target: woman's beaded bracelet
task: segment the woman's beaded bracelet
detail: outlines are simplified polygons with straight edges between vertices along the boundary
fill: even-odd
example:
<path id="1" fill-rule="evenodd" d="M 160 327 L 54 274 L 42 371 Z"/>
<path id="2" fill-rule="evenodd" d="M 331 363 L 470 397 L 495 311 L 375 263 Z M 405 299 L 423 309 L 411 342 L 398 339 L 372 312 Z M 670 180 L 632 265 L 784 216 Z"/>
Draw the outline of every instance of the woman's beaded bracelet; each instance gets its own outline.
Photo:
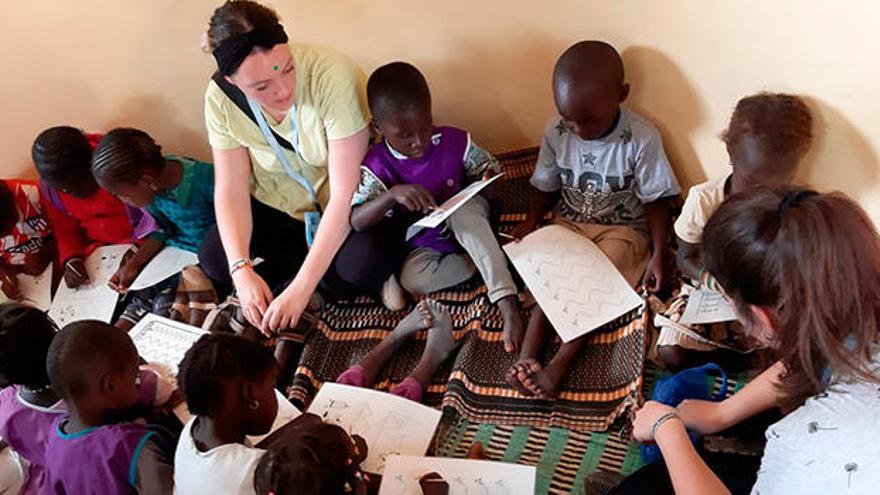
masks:
<path id="1" fill-rule="evenodd" d="M 652 426 L 651 430 L 651 434 L 650 436 L 652 440 L 654 440 L 657 429 L 663 424 L 668 421 L 672 419 L 676 419 L 680 420 L 679 416 L 674 412 L 668 412 L 661 416 L 656 420 Z"/>
<path id="2" fill-rule="evenodd" d="M 232 262 L 229 269 L 230 276 L 234 275 L 237 271 L 243 268 L 248 267 L 248 268 L 253 266 L 253 261 L 249 259 L 244 258 L 240 258 Z"/>

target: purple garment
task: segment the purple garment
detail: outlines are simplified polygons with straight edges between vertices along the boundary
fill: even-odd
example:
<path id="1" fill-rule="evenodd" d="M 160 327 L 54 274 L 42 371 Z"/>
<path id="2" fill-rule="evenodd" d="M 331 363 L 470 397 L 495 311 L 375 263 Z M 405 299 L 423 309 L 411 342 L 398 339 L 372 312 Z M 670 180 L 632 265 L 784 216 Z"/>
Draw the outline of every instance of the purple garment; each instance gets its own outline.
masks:
<path id="1" fill-rule="evenodd" d="M 20 493 L 24 495 L 35 495 L 51 493 L 45 466 L 46 460 L 46 449 L 54 421 L 67 412 L 61 408 L 40 408 L 36 406 L 29 406 L 18 397 L 20 387 L 13 385 L 0 390 L 0 435 L 9 445 L 16 452 L 29 462 L 27 479 Z"/>
<path id="2" fill-rule="evenodd" d="M 123 203 L 124 208 L 132 228 L 132 243 L 152 233 L 161 230 L 158 224 L 146 208 L 139 208 Z M 57 191 L 53 188 L 44 180 L 40 180 L 39 183 L 40 194 L 47 198 L 50 204 L 59 211 L 69 216 L 69 214 L 61 199 Z"/>
<path id="3" fill-rule="evenodd" d="M 56 419 L 53 424 L 46 454 L 46 465 L 52 490 L 59 495 L 97 495 L 134 493 L 136 486 L 137 462 L 144 445 L 153 434 L 145 426 L 135 423 L 120 423 L 89 428 L 72 434 L 63 433 L 62 425 L 69 419 L 65 416 Z"/>
<path id="4" fill-rule="evenodd" d="M 388 188 L 401 184 L 418 184 L 426 188 L 433 196 L 436 203 L 441 204 L 462 189 L 465 175 L 464 166 L 464 159 L 469 140 L 467 132 L 453 127 L 438 127 L 433 130 L 432 141 L 427 147 L 423 156 L 417 159 L 399 159 L 392 154 L 385 142 L 373 145 L 364 160 L 364 165 Z M 408 243 L 415 248 L 420 247 L 432 249 L 442 253 L 451 253 L 459 250 L 458 244 L 443 225 L 430 229 L 425 229 L 411 239 Z"/>

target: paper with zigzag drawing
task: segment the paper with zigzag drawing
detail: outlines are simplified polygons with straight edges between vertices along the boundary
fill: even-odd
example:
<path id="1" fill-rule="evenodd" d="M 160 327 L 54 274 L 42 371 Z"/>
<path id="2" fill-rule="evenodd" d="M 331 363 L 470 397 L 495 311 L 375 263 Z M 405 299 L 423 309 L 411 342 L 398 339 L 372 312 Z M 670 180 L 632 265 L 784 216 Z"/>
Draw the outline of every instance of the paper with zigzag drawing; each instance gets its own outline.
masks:
<path id="1" fill-rule="evenodd" d="M 563 341 L 569 342 L 631 311 L 643 303 L 641 299 L 610 261 L 593 242 L 559 225 L 552 225 L 537 230 L 520 241 L 506 244 L 504 250 Z"/>

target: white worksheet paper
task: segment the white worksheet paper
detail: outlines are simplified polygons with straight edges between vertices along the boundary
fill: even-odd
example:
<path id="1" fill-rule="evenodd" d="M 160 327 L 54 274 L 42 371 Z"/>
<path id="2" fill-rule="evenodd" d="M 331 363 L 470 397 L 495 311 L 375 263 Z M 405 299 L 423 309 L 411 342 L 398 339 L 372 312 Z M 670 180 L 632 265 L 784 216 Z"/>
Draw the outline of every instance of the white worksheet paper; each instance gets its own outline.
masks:
<path id="1" fill-rule="evenodd" d="M 178 367 L 185 354 L 199 338 L 208 333 L 203 329 L 156 315 L 151 313 L 145 316 L 129 331 L 129 335 L 134 343 L 140 356 L 148 362 L 160 364 L 167 367 L 176 376 Z"/>
<path id="2" fill-rule="evenodd" d="M 198 263 L 198 257 L 195 253 L 174 247 L 170 246 L 166 246 L 143 268 L 141 272 L 129 288 L 131 290 L 140 290 L 155 285 L 180 272 L 184 267 Z"/>
<path id="3" fill-rule="evenodd" d="M 99 246 L 85 261 L 86 270 L 90 278 L 90 284 L 73 290 L 67 286 L 66 282 L 62 281 L 56 293 L 49 312 L 50 317 L 61 327 L 72 322 L 88 319 L 95 319 L 109 323 L 120 295 L 108 286 L 108 282 L 117 269 L 124 253 L 129 249 L 128 245 Z"/>
<path id="4" fill-rule="evenodd" d="M 50 264 L 41 274 L 34 276 L 21 273 L 16 276 L 18 283 L 18 288 L 23 298 L 19 302 L 27 304 L 37 308 L 43 311 L 47 311 L 50 307 L 51 301 L 52 265 Z M 0 293 L 0 302 L 12 302 L 1 291 Z"/>
<path id="5" fill-rule="evenodd" d="M 422 491 L 418 481 L 423 475 L 433 472 L 438 473 L 449 486 L 449 495 L 485 494 L 490 495 L 533 495 L 537 471 L 535 467 L 508 463 L 478 460 L 393 455 L 388 458 L 386 467 L 378 495 L 421 495 Z"/>
<path id="6" fill-rule="evenodd" d="M 706 324 L 730 321 L 736 320 L 737 318 L 733 308 L 725 299 L 721 293 L 709 290 L 704 288 L 693 290 L 688 297 L 688 302 L 680 322 L 687 325 L 696 324 Z"/>
<path id="7" fill-rule="evenodd" d="M 424 228 L 433 228 L 438 226 L 442 223 L 459 208 L 481 191 L 503 175 L 503 173 L 494 176 L 488 179 L 475 182 L 466 187 L 454 195 L 427 215 L 419 220 L 408 228 L 406 235 L 406 240 L 409 240 Z"/>
<path id="8" fill-rule="evenodd" d="M 569 342 L 633 310 L 642 304 L 642 299 L 632 288 L 610 261 L 593 242 L 560 225 L 551 225 L 533 232 L 520 241 L 506 244 L 504 249 L 534 297 L 564 342 Z"/>
<path id="9" fill-rule="evenodd" d="M 338 424 L 350 434 L 357 434 L 364 438 L 368 446 L 368 456 L 361 467 L 368 472 L 380 474 L 384 471 L 387 457 L 391 455 L 425 455 L 441 417 L 440 411 L 401 397 L 383 392 L 333 383 L 324 383 L 308 408 L 308 412 L 318 415 L 326 422 Z"/>

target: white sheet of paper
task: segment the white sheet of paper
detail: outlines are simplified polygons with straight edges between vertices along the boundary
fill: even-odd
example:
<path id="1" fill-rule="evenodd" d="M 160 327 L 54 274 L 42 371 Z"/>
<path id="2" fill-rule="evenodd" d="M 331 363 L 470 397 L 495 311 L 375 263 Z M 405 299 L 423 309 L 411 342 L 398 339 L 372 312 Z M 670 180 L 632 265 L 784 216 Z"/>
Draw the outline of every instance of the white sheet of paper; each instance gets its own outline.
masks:
<path id="1" fill-rule="evenodd" d="M 175 376 L 177 374 L 178 366 L 185 354 L 199 338 L 209 332 L 199 328 L 153 314 L 147 314 L 128 332 L 140 356 L 150 363 L 157 363 L 168 367 Z"/>
<path id="2" fill-rule="evenodd" d="M 430 213 L 409 227 L 406 234 L 406 241 L 410 239 L 423 229 L 436 227 L 442 223 L 460 207 L 489 185 L 505 174 L 501 173 L 488 179 L 475 182 L 466 187 L 454 195 Z"/>
<path id="3" fill-rule="evenodd" d="M 449 495 L 487 494 L 496 495 L 530 495 L 534 493 L 536 474 L 536 467 L 508 463 L 478 460 L 393 455 L 388 457 L 386 469 L 379 490 L 379 495 L 419 495 L 423 494 L 418 481 L 423 475 L 433 472 L 437 473 L 449 484 Z"/>
<path id="4" fill-rule="evenodd" d="M 129 247 L 128 245 L 114 245 L 97 248 L 85 261 L 85 266 L 90 278 L 90 284 L 77 289 L 70 289 L 63 280 L 56 293 L 49 312 L 50 317 L 61 327 L 72 322 L 87 319 L 95 319 L 108 322 L 112 317 L 119 295 L 108 286 L 108 282 L 118 267 L 122 257 Z"/>
<path id="5" fill-rule="evenodd" d="M 166 246 L 144 267 L 139 275 L 131 285 L 129 290 L 140 290 L 155 285 L 180 272 L 184 267 L 198 263 L 198 258 L 197 254 L 171 246 Z"/>
<path id="6" fill-rule="evenodd" d="M 503 248 L 526 284 L 564 342 L 569 342 L 631 311 L 642 304 L 642 299 L 631 287 L 611 262 L 593 242 L 559 225 L 551 225 L 535 231 L 520 241 L 506 244 Z"/>
<path id="7" fill-rule="evenodd" d="M 733 308 L 724 298 L 721 293 L 702 288 L 694 290 L 689 296 L 687 305 L 680 321 L 684 324 L 688 325 L 693 324 L 706 324 L 736 320 L 737 318 Z"/>
<path id="8" fill-rule="evenodd" d="M 45 270 L 41 274 L 34 276 L 21 273 L 17 275 L 18 287 L 23 297 L 20 302 L 33 306 L 43 311 L 47 311 L 51 305 L 52 264 L 49 264 Z M 0 294 L 0 303 L 5 302 L 11 302 L 1 291 Z"/>
<path id="9" fill-rule="evenodd" d="M 386 459 L 389 455 L 425 455 L 441 417 L 440 411 L 394 395 L 379 391 L 331 383 L 324 383 L 307 410 L 321 417 L 327 422 L 338 424 L 351 434 L 358 434 L 364 438 L 369 448 L 368 457 L 362 464 L 362 468 L 368 472 L 380 474 L 384 471 Z"/>

